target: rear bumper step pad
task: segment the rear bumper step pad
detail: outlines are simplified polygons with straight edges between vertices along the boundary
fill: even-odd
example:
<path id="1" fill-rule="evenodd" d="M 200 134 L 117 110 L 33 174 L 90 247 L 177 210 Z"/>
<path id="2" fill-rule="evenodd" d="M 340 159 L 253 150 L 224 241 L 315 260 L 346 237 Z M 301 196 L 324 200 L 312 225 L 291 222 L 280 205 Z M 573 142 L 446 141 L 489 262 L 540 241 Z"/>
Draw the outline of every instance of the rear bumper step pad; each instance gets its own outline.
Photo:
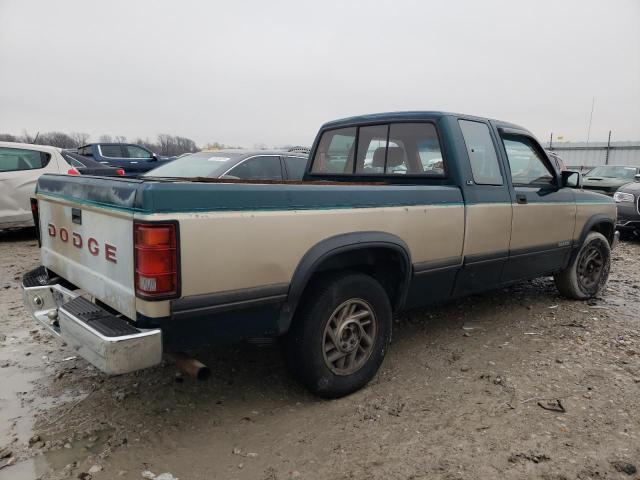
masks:
<path id="1" fill-rule="evenodd" d="M 23 296 L 25 304 L 35 320 L 57 337 L 61 338 L 81 356 L 103 372 L 114 375 L 130 372 L 159 364 L 162 358 L 161 329 L 144 330 L 136 328 L 123 318 L 116 316 L 85 298 L 59 284 L 53 284 L 45 268 L 40 267 L 24 275 L 23 281 Z"/>

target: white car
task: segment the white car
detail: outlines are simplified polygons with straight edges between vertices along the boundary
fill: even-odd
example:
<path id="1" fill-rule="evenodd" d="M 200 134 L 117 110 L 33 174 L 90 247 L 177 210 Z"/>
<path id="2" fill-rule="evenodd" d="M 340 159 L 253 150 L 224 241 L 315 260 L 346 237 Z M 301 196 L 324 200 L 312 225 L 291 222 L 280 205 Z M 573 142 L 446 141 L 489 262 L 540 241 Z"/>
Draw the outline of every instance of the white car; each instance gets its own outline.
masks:
<path id="1" fill-rule="evenodd" d="M 59 148 L 49 146 L 6 142 L 0 142 L 0 229 L 34 226 L 30 204 L 30 197 L 34 196 L 37 179 L 44 173 L 78 173 L 62 156 Z"/>

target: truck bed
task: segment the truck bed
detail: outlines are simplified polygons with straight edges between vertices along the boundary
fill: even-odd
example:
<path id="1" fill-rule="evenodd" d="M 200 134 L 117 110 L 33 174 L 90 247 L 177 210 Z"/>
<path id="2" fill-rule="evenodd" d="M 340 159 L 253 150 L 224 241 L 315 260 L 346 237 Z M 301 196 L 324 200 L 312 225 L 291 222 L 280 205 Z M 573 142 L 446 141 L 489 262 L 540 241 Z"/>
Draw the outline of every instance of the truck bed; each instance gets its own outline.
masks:
<path id="1" fill-rule="evenodd" d="M 180 232 L 181 297 L 195 298 L 200 295 L 277 285 L 287 288 L 302 257 L 316 244 L 333 236 L 361 232 L 380 232 L 394 236 L 407 245 L 413 263 L 420 265 L 435 261 L 461 261 L 464 233 L 464 205 L 460 189 L 452 185 L 396 185 L 365 183 L 214 182 L 121 179 L 46 175 L 40 179 L 38 190 L 43 238 L 43 265 L 133 320 L 140 314 L 150 317 L 169 316 L 171 307 L 169 302 L 151 302 L 135 297 L 133 279 L 133 223 L 147 221 L 177 221 Z M 84 239 L 95 238 L 102 249 L 98 255 L 49 238 L 46 230 L 48 223 L 79 233 Z M 105 243 L 116 248 L 117 264 L 104 258 Z M 73 211 L 82 216 L 82 225 L 73 223 Z M 444 229 L 452 234 L 448 236 L 440 235 Z"/>

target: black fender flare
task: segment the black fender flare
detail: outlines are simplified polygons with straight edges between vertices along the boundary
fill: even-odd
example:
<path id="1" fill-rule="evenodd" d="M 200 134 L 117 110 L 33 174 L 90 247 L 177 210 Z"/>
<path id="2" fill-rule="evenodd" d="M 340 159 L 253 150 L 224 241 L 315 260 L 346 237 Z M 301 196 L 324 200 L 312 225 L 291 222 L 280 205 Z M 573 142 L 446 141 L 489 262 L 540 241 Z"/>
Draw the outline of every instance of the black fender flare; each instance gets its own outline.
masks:
<path id="1" fill-rule="evenodd" d="M 612 228 L 612 232 L 615 232 L 615 226 L 616 224 L 615 219 L 605 214 L 595 214 L 588 219 L 585 223 L 578 239 L 574 244 L 573 251 L 570 258 L 569 265 L 574 261 L 587 236 L 593 229 L 595 225 L 603 223 L 609 224 Z M 610 244 L 613 242 L 613 235 L 612 238 L 607 238 Z"/>
<path id="2" fill-rule="evenodd" d="M 401 294 L 397 304 L 398 308 L 403 305 L 407 294 L 412 272 L 412 266 L 409 248 L 403 240 L 395 235 L 384 232 L 371 231 L 341 234 L 327 238 L 317 243 L 307 251 L 298 264 L 292 276 L 286 301 L 282 306 L 278 323 L 279 333 L 284 333 L 288 330 L 304 290 L 313 274 L 321 263 L 333 256 L 349 251 L 371 248 L 387 248 L 400 253 L 405 265 L 405 278 L 401 287 Z"/>
<path id="3" fill-rule="evenodd" d="M 615 231 L 615 226 L 616 224 L 615 219 L 605 214 L 595 214 L 586 221 L 579 238 L 577 247 L 581 246 L 584 242 L 589 232 L 592 231 L 594 226 L 598 224 L 604 223 L 608 224 L 612 227 L 612 231 Z M 613 238 L 608 238 L 608 240 L 611 244 Z"/>

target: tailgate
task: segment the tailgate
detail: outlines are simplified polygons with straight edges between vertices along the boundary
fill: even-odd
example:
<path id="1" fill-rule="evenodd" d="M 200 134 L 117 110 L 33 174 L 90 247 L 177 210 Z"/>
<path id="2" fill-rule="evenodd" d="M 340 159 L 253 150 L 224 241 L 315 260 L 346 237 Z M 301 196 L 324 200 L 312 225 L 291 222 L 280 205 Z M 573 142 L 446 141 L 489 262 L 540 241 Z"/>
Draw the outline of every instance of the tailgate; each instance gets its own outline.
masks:
<path id="1" fill-rule="evenodd" d="M 136 319 L 134 283 L 133 232 L 133 212 L 86 204 L 69 198 L 56 198 L 38 193 L 38 200 L 41 237 L 41 264 L 57 274 L 131 319 Z"/>

